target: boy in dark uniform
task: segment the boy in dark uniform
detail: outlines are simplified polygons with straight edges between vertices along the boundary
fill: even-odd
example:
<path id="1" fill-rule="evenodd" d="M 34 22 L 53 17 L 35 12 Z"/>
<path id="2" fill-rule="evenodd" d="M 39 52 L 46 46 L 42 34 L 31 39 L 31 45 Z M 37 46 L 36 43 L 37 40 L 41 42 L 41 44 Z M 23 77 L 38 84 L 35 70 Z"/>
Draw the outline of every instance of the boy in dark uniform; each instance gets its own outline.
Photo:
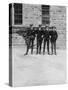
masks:
<path id="1" fill-rule="evenodd" d="M 31 45 L 31 54 L 33 54 L 34 45 L 35 35 L 35 31 L 33 27 L 31 25 L 31 30 L 30 28 L 31 32 L 31 39 L 30 37 Z"/>
<path id="2" fill-rule="evenodd" d="M 38 53 L 41 54 L 41 49 L 43 38 L 43 34 L 41 25 L 40 24 L 37 32 L 37 53 L 36 54 L 38 54 Z"/>
<path id="3" fill-rule="evenodd" d="M 33 28 L 33 24 L 31 24 L 29 28 L 29 30 L 27 30 L 27 36 L 28 40 L 26 53 L 25 55 L 27 55 L 30 47 L 31 49 L 31 54 L 33 54 L 33 49 L 35 37 L 35 33 Z"/>
<path id="4" fill-rule="evenodd" d="M 47 51 L 49 55 L 49 27 L 47 25 L 44 29 L 43 34 L 43 39 L 44 37 L 43 42 L 43 54 L 45 54 L 45 47 L 47 43 Z"/>
<path id="5" fill-rule="evenodd" d="M 54 51 L 55 54 L 56 56 L 56 41 L 58 37 L 57 30 L 56 32 L 56 27 L 51 27 L 50 34 L 51 47 L 51 53 L 52 55 Z"/>

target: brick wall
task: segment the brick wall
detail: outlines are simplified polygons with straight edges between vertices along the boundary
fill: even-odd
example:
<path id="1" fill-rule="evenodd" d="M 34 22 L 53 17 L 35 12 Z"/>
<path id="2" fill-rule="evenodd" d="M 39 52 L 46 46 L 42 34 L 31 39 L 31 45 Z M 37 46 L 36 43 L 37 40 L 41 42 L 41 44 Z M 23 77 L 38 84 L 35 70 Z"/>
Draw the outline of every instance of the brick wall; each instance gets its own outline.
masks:
<path id="1" fill-rule="evenodd" d="M 41 18 L 42 20 L 41 15 L 41 5 L 35 5 L 27 4 L 23 4 L 23 25 L 27 25 L 32 24 L 35 26 L 39 25 L 40 23 L 41 25 Z"/>
<path id="2" fill-rule="evenodd" d="M 56 26 L 58 34 L 57 47 L 58 48 L 62 48 L 62 49 L 66 48 L 66 7 L 62 6 L 50 6 L 50 23 L 51 27 L 52 25 Z"/>

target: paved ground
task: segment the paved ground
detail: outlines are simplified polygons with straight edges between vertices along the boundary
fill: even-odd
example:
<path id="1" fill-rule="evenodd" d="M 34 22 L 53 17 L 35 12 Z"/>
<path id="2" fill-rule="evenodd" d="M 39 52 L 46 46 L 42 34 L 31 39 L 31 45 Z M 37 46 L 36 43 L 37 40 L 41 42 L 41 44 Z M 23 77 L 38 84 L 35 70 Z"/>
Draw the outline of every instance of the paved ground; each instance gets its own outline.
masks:
<path id="1" fill-rule="evenodd" d="M 29 51 L 29 55 L 25 56 L 24 55 L 24 54 L 26 50 L 26 48 L 21 46 L 13 46 L 13 51 L 12 49 L 13 58 L 12 56 L 13 60 L 13 73 L 14 71 L 13 76 L 13 85 L 16 86 L 26 86 L 37 85 L 41 85 L 56 84 L 62 84 L 66 82 L 65 79 L 66 81 L 66 76 L 65 78 L 66 74 L 66 51 L 64 50 L 57 50 L 57 55 L 47 55 L 47 52 L 46 55 L 36 55 L 34 50 L 34 55 L 31 55 Z"/>

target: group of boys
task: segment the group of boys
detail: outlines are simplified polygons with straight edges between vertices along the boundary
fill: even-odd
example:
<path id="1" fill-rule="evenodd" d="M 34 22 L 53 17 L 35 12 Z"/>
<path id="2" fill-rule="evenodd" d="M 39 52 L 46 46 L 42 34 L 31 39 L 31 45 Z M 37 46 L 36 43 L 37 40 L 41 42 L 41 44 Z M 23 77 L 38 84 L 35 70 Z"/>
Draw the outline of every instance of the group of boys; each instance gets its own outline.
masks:
<path id="1" fill-rule="evenodd" d="M 33 54 L 34 46 L 35 45 L 34 42 L 36 39 L 36 54 L 41 54 L 42 48 L 43 50 L 43 56 L 45 53 L 45 49 L 47 46 L 47 51 L 48 55 L 53 54 L 57 55 L 56 54 L 56 41 L 58 37 L 57 30 L 56 32 L 56 27 L 54 26 L 50 27 L 48 26 L 44 26 L 44 27 L 41 25 L 40 25 L 35 29 L 33 26 L 33 24 L 31 24 L 28 29 L 27 32 L 27 36 L 28 40 L 27 47 L 25 55 L 28 55 L 29 49 L 31 49 L 31 54 Z M 50 42 L 51 44 L 51 54 L 50 51 Z M 43 42 L 43 47 L 42 45 Z"/>

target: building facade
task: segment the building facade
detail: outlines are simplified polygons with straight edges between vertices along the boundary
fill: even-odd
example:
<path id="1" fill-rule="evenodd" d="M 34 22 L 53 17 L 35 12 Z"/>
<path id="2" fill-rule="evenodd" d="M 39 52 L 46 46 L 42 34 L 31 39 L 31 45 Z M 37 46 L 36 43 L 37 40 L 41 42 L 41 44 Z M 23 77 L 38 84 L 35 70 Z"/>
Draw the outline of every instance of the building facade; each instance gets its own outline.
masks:
<path id="1" fill-rule="evenodd" d="M 14 3 L 9 5 L 10 7 L 10 11 L 9 26 L 15 27 L 12 29 L 15 30 L 16 30 L 20 28 L 22 28 L 23 31 L 23 27 L 27 27 L 31 24 L 35 25 L 34 26 L 34 27 L 38 27 L 39 24 L 44 24 L 42 25 L 49 24 L 51 26 L 56 26 L 58 34 L 57 47 L 58 48 L 65 49 L 66 47 L 66 7 L 62 6 L 55 6 L 43 5 L 39 5 L 25 4 L 18 3 Z M 20 40 L 21 42 L 23 41 L 21 40 Z M 14 28 L 18 28 L 16 29 Z M 15 42 L 14 40 L 13 42 Z"/>

